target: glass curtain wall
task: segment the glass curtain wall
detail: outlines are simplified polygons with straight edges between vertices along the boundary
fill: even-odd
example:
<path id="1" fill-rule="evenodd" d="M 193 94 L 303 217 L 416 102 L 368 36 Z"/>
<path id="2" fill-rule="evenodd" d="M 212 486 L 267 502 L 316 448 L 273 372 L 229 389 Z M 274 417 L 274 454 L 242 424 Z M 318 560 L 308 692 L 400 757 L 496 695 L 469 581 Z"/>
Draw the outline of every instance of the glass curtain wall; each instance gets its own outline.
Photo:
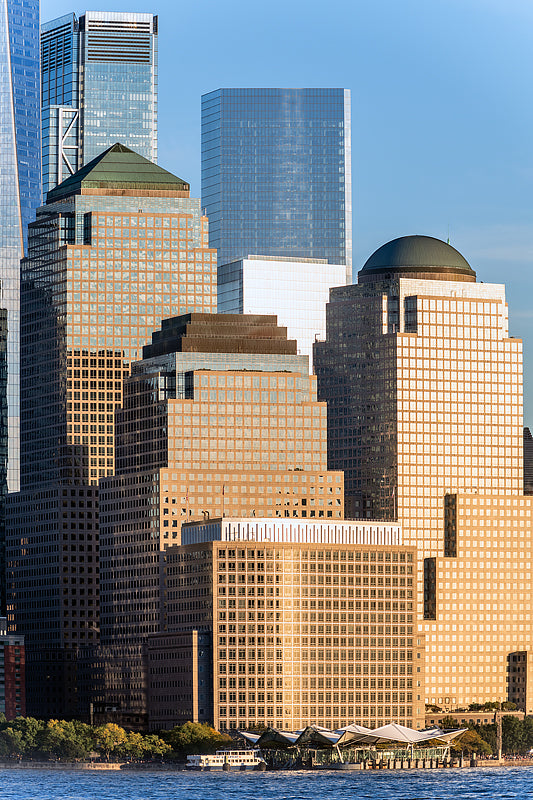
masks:
<path id="1" fill-rule="evenodd" d="M 8 374 L 7 386 L 9 451 L 8 462 L 8 490 L 17 491 L 19 484 L 19 306 L 20 260 L 23 254 L 26 228 L 40 202 L 40 133 L 39 90 L 39 0 L 0 0 L 0 116 L 0 307 L 7 309 L 8 317 L 7 350 Z"/>
<path id="2" fill-rule="evenodd" d="M 351 282 L 351 144 L 350 91 L 343 89 L 221 89 L 202 96 L 202 203 L 210 220 L 210 245 L 219 251 L 219 265 L 254 255 L 290 257 L 296 261 L 302 258 L 324 259 L 329 263 L 347 265 L 347 282 Z"/>

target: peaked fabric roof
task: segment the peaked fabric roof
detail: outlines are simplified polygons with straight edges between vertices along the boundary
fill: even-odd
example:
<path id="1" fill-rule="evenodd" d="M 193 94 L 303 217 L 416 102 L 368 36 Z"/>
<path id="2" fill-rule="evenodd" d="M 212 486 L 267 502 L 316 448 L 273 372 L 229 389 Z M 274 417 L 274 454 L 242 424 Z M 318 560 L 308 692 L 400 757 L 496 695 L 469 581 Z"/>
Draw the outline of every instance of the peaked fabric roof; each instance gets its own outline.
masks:
<path id="1" fill-rule="evenodd" d="M 421 731 L 408 728 L 397 723 L 392 723 L 373 730 L 354 724 L 332 731 L 316 725 L 311 725 L 300 731 L 292 732 L 269 728 L 260 735 L 239 731 L 240 735 L 255 746 L 269 748 L 277 748 L 297 746 L 321 747 L 321 748 L 359 744 L 375 745 L 389 742 L 393 743 L 420 744 L 433 740 L 448 743 L 466 731 L 466 728 L 444 731 L 437 727 Z"/>
<path id="2" fill-rule="evenodd" d="M 116 143 L 95 158 L 52 190 L 47 195 L 47 204 L 79 192 L 83 188 L 127 189 L 134 190 L 160 190 L 189 191 L 189 184 L 120 143 Z"/>

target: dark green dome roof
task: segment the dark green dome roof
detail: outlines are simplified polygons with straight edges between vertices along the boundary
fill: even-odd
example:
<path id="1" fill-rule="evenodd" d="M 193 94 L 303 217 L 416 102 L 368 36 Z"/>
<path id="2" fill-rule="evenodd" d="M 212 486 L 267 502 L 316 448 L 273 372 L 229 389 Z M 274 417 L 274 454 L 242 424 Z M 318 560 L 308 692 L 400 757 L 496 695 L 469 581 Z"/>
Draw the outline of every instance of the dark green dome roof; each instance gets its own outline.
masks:
<path id="1" fill-rule="evenodd" d="M 418 235 L 396 238 L 382 246 L 371 255 L 359 273 L 359 278 L 367 279 L 380 273 L 400 274 L 406 277 L 414 273 L 421 274 L 427 278 L 475 281 L 475 273 L 462 255 L 452 246 L 436 238 Z"/>

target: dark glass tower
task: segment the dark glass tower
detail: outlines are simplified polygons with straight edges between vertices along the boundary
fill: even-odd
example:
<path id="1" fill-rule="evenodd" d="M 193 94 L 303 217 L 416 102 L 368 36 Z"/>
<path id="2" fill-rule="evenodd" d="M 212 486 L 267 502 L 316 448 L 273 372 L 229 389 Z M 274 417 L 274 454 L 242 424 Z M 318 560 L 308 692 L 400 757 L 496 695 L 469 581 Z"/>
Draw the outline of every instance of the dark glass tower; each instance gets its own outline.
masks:
<path id="1" fill-rule="evenodd" d="M 41 38 L 42 118 L 43 142 L 42 168 L 43 174 L 43 190 L 45 194 L 116 142 L 121 142 L 151 161 L 157 162 L 157 17 L 149 13 L 129 13 L 88 11 L 79 17 L 72 13 L 43 24 Z"/>
<path id="2" fill-rule="evenodd" d="M 9 490 L 17 490 L 19 483 L 19 286 L 20 260 L 23 255 L 25 231 L 40 201 L 40 129 L 39 104 L 39 0 L 0 0 L 0 142 L 1 158 L 0 181 L 0 306 L 8 310 L 7 360 L 8 368 L 7 384 L 9 451 L 8 470 Z M 1 482 L 0 493 L 5 492 L 5 481 Z"/>
<path id="3" fill-rule="evenodd" d="M 347 282 L 351 282 L 352 242 L 351 215 L 351 112 L 350 91 L 343 89 L 219 89 L 202 97 L 202 203 L 210 220 L 210 246 L 218 248 L 218 264 L 225 264 L 250 255 L 323 259 L 332 264 L 347 264 Z"/>

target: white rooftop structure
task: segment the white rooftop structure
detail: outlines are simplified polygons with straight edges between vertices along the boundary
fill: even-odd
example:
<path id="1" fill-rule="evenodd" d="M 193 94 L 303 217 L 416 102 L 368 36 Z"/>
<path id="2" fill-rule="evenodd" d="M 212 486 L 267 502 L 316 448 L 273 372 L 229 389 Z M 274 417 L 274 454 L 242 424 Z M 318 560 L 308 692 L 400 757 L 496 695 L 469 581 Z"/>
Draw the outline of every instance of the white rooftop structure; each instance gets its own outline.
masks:
<path id="1" fill-rule="evenodd" d="M 312 372 L 313 354 L 313 343 L 326 337 L 326 305 L 329 300 L 329 289 L 346 284 L 347 265 L 329 264 L 325 260 L 280 258 L 250 255 L 231 264 L 219 265 L 217 274 L 218 284 L 218 313 L 277 314 L 278 324 L 287 328 L 288 338 L 297 340 L 299 354 L 309 355 L 309 364 Z"/>
<path id="2" fill-rule="evenodd" d="M 391 523 L 363 520 L 329 522 L 299 519 L 240 517 L 225 517 L 202 522 L 185 523 L 182 527 L 181 538 L 182 545 L 219 541 L 247 541 L 308 544 L 367 545 L 399 546 L 403 544 L 401 526 Z"/>

